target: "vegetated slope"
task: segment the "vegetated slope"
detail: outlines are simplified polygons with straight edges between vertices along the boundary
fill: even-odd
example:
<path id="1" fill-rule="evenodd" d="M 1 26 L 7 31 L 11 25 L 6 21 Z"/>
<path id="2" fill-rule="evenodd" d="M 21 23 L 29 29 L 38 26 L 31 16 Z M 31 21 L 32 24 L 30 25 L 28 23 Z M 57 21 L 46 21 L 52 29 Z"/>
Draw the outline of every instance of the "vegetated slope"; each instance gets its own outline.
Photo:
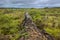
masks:
<path id="1" fill-rule="evenodd" d="M 44 9 L 33 9 L 30 11 L 30 15 L 31 15 L 33 20 L 37 26 L 37 27 L 41 29 L 45 29 L 49 34 L 53 35 L 56 39 L 56 40 L 60 40 L 60 8 L 48 8 Z M 42 26 L 42 27 L 41 28 L 41 26 Z"/>
<path id="2" fill-rule="evenodd" d="M 28 11 L 31 16 L 34 23 L 36 24 L 37 28 L 41 29 L 41 30 L 45 29 L 47 32 L 48 33 L 56 38 L 56 40 L 60 40 L 60 8 L 46 8 L 34 9 L 35 8 L 27 9 L 23 8 L 19 9 L 9 8 L 3 9 L 5 8 L 1 8 L 0 11 L 0 40 L 1 38 L 5 40 L 6 39 L 7 40 L 7 39 L 12 40 L 16 40 L 22 36 L 28 36 L 26 32 L 25 34 L 25 32 L 21 34 L 20 32 L 25 30 L 26 29 L 22 28 L 23 27 L 19 25 L 23 25 L 21 23 L 23 22 L 24 16 L 24 11 L 27 10 L 28 10 Z M 45 33 L 45 32 L 44 31 L 44 33 Z M 5 38 L 5 37 L 6 37 L 7 38 Z"/>

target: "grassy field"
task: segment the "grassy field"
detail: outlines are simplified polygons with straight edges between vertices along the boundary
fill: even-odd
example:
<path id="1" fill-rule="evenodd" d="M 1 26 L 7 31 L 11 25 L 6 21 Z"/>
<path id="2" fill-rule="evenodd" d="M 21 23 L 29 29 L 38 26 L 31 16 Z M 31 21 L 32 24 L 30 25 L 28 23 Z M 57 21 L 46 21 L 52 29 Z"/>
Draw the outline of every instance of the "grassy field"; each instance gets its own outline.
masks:
<path id="1" fill-rule="evenodd" d="M 44 29 L 50 34 L 56 38 L 56 40 L 60 40 L 60 8 L 42 8 L 38 9 L 32 8 L 28 9 L 27 7 L 27 9 L 23 8 L 20 9 L 16 8 L 18 9 L 10 8 L 1 8 L 0 11 L 0 40 L 2 36 L 3 37 L 6 38 L 3 36 L 8 36 L 10 40 L 17 40 L 19 37 L 24 36 L 28 36 L 26 35 L 27 33 L 20 34 L 19 32 L 23 30 L 24 32 L 24 27 L 23 29 L 21 25 L 23 25 L 21 23 L 23 22 L 24 16 L 25 11 L 29 11 L 28 12 L 31 16 L 33 20 L 33 21 L 41 31 L 42 30 Z"/>

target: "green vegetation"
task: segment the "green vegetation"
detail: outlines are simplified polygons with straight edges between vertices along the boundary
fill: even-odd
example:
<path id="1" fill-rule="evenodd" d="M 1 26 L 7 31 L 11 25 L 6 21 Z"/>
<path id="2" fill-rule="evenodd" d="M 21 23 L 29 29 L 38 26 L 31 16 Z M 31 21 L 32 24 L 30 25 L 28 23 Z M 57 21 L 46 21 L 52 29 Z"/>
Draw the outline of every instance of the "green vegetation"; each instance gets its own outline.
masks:
<path id="1" fill-rule="evenodd" d="M 26 9 L 22 8 L 24 9 L 10 9 L 12 8 L 8 9 L 9 8 L 3 9 L 1 7 L 0 12 L 0 35 L 3 35 L 1 36 L 0 36 L 0 40 L 2 36 L 3 38 L 4 35 L 8 35 L 10 39 L 11 40 L 16 40 L 20 37 L 23 36 L 27 36 L 27 33 L 26 32 L 22 34 L 19 32 L 24 31 L 24 28 L 20 25 L 23 25 L 20 23 L 22 23 L 24 18 L 24 14 L 26 10 Z M 60 8 L 42 8 L 38 9 L 30 8 L 32 9 L 27 9 L 32 18 L 33 20 L 36 24 L 38 28 L 42 30 L 45 29 L 48 33 L 52 35 L 58 40 L 60 40 Z"/>

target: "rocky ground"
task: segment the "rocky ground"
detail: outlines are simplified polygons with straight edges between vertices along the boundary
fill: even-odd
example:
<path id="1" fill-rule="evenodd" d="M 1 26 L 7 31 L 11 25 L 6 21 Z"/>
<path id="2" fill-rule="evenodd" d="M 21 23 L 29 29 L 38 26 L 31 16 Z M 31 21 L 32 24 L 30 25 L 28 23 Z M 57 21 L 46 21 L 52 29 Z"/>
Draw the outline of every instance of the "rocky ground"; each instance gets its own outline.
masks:
<path id="1" fill-rule="evenodd" d="M 28 34 L 28 37 L 21 36 L 23 37 L 19 38 L 19 40 L 55 40 L 53 37 L 44 30 L 43 31 L 39 31 L 41 30 L 37 28 L 37 27 L 32 20 L 31 16 L 27 13 L 25 13 L 25 18 L 23 22 L 23 27 L 25 27 L 25 32 L 29 33 Z"/>

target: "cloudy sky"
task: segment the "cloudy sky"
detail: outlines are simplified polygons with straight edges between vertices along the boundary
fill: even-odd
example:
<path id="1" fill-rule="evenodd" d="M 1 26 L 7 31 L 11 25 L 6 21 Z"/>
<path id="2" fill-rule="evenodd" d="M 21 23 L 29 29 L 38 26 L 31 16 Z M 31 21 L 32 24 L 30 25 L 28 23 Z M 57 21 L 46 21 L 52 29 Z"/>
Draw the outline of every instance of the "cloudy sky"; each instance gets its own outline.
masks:
<path id="1" fill-rule="evenodd" d="M 49 7 L 60 7 L 60 0 L 0 0 L 0 7 L 10 7 L 14 8 L 12 7 L 17 8 L 36 8 Z"/>

